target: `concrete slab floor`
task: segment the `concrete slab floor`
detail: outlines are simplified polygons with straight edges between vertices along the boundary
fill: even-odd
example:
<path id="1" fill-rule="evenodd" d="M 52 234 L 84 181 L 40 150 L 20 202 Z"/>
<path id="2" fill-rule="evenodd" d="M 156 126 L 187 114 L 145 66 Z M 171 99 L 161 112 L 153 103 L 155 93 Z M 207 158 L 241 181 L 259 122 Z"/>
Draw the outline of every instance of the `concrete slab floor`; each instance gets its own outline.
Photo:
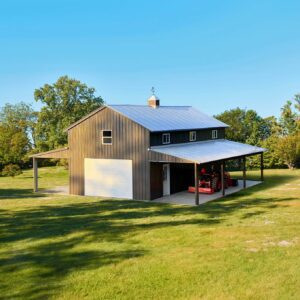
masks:
<path id="1" fill-rule="evenodd" d="M 162 197 L 151 201 L 155 202 L 164 203 L 179 204 L 186 205 L 195 206 L 195 195 L 194 193 L 190 193 L 186 191 L 182 191 L 182 192 L 177 193 L 167 196 Z M 199 196 L 199 203 L 200 205 L 210 201 L 222 198 L 222 193 L 221 191 L 213 194 L 204 194 L 200 193 Z M 234 187 L 230 187 L 225 190 L 225 196 L 228 195 L 235 193 L 243 189 L 243 182 L 242 180 L 238 180 L 238 186 Z M 246 188 L 251 187 L 261 183 L 261 181 L 251 181 L 247 180 L 246 183 Z"/>

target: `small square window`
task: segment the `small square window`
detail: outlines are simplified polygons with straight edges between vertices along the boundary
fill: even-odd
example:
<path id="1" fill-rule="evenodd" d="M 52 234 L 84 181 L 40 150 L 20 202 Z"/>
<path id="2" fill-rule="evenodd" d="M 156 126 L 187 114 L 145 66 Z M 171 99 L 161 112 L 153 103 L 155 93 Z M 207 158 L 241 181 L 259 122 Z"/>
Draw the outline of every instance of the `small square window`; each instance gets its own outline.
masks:
<path id="1" fill-rule="evenodd" d="M 218 130 L 212 130 L 212 139 L 217 139 L 218 137 Z"/>
<path id="2" fill-rule="evenodd" d="M 162 136 L 162 143 L 165 144 L 169 144 L 170 142 L 170 133 L 164 133 Z"/>
<path id="3" fill-rule="evenodd" d="M 189 134 L 189 140 L 192 141 L 196 141 L 196 131 L 190 131 Z"/>
<path id="4" fill-rule="evenodd" d="M 112 131 L 110 130 L 102 130 L 102 144 L 111 145 L 112 143 Z"/>

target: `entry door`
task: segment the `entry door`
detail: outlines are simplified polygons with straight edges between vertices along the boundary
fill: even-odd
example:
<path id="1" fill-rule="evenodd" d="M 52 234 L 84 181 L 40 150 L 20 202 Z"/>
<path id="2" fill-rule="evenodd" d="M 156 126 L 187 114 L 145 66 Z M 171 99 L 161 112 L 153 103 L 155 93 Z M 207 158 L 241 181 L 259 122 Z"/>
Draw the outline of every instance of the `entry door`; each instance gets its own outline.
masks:
<path id="1" fill-rule="evenodd" d="M 164 196 L 169 195 L 170 195 L 170 165 L 168 164 L 163 164 L 163 194 Z"/>

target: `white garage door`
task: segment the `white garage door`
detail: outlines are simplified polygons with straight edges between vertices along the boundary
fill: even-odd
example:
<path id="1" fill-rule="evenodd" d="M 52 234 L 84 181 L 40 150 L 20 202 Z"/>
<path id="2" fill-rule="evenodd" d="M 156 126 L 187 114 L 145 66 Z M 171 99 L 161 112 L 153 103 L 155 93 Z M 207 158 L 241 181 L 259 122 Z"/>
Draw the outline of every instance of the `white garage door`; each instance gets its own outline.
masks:
<path id="1" fill-rule="evenodd" d="M 85 195 L 92 196 L 114 197 L 119 198 L 126 198 L 131 199 L 133 198 L 132 177 L 132 160 L 104 159 L 95 159 L 85 158 L 84 162 L 85 178 Z"/>

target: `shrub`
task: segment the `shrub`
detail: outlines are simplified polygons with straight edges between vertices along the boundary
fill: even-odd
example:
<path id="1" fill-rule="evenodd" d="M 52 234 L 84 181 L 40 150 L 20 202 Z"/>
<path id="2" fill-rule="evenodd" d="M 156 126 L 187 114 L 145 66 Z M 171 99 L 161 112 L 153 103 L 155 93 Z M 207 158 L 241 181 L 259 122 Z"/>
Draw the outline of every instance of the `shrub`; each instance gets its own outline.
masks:
<path id="1" fill-rule="evenodd" d="M 63 166 L 65 170 L 68 170 L 69 168 L 68 159 L 60 159 L 57 164 L 59 166 Z"/>
<path id="2" fill-rule="evenodd" d="M 2 171 L 2 175 L 5 176 L 10 176 L 12 177 L 22 174 L 21 168 L 18 165 L 14 164 L 9 164 L 5 166 L 4 167 Z"/>

